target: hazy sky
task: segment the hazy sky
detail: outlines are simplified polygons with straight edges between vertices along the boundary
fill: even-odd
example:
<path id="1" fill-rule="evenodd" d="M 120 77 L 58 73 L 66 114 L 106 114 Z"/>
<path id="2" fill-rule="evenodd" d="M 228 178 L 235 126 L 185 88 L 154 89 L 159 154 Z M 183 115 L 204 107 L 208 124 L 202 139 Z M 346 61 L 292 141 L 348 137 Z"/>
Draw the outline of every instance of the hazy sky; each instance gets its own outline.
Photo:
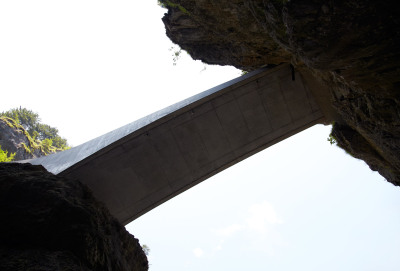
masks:
<path id="1" fill-rule="evenodd" d="M 400 191 L 368 168 L 364 162 L 354 159 L 327 141 L 330 128 L 320 125 L 311 128 L 265 150 L 211 178 L 151 211 L 127 226 L 128 230 L 151 249 L 149 257 L 150 270 L 274 270 L 281 271 L 304 270 L 379 271 L 400 270 Z M 43 122 L 58 128 L 62 136 L 75 146 L 183 99 L 240 75 L 240 71 L 230 67 L 207 66 L 184 55 L 174 67 L 170 49 L 173 45 L 166 36 L 161 18 L 165 10 L 159 7 L 156 1 L 12 1 L 0 0 L 0 111 L 22 106 L 39 113 Z"/>

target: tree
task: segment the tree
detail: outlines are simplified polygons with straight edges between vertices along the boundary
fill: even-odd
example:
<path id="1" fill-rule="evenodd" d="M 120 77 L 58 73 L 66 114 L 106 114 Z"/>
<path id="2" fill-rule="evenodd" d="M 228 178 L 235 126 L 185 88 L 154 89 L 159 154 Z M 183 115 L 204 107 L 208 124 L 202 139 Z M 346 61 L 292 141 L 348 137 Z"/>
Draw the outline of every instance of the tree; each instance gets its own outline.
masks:
<path id="1" fill-rule="evenodd" d="M 14 119 L 17 123 L 21 124 L 33 139 L 36 140 L 42 141 L 46 139 L 52 140 L 52 146 L 58 148 L 65 149 L 69 147 L 66 139 L 62 138 L 58 135 L 58 129 L 50 126 L 46 124 L 42 124 L 39 115 L 31 110 L 25 109 L 27 108 L 15 108 L 5 112 L 0 113 L 0 116 L 5 116 Z"/>
<path id="2" fill-rule="evenodd" d="M 9 111 L 3 112 L 0 115 L 5 116 L 11 118 L 15 120 L 25 128 L 31 135 L 32 137 L 32 134 L 35 129 L 35 127 L 40 121 L 39 115 L 30 110 L 23 108 L 19 107 L 21 108 L 10 109 Z"/>

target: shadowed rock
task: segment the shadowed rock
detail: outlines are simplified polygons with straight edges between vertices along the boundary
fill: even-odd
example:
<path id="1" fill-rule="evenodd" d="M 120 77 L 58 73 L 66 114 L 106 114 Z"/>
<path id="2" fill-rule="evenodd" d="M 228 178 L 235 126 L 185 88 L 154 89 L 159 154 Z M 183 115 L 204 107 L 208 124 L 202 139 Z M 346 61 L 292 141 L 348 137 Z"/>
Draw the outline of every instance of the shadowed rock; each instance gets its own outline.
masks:
<path id="1" fill-rule="evenodd" d="M 94 199 L 89 190 L 79 182 L 71 179 L 66 179 L 47 172 L 43 167 L 26 164 L 0 163 L 0 212 L 2 219 L 0 226 L 0 271 L 15 270 L 136 270 L 140 271 L 148 269 L 147 259 L 137 240 L 125 230 L 103 205 Z"/>
<path id="2" fill-rule="evenodd" d="M 252 0 L 218 1 L 204 0 L 200 1 L 186 0 L 175 0 L 171 6 L 171 1 L 163 1 L 169 12 L 163 18 L 167 36 L 174 42 L 178 44 L 194 58 L 212 64 L 231 65 L 244 70 L 253 70 L 266 65 L 290 62 L 299 70 L 306 70 L 328 87 L 321 90 L 321 96 L 330 96 L 330 104 L 335 110 L 333 121 L 338 124 L 336 132 L 342 129 L 345 135 L 350 128 L 356 136 L 348 137 L 345 142 L 341 142 L 343 137 L 337 138 L 339 145 L 356 157 L 363 159 L 372 169 L 376 170 L 390 182 L 396 185 L 400 185 L 400 68 L 400 22 L 397 1 L 278 1 L 273 0 L 257 1 Z M 370 156 L 357 152 L 366 147 L 358 148 L 357 144 L 368 145 Z"/>

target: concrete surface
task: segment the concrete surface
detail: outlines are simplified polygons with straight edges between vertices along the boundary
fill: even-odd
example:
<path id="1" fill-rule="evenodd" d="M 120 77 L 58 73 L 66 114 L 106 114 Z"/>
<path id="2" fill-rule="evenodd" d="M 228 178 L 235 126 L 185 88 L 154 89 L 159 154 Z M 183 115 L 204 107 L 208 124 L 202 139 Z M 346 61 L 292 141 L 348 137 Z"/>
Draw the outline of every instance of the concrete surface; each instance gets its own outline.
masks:
<path id="1" fill-rule="evenodd" d="M 286 64 L 270 69 L 262 69 L 230 81 L 194 96 L 69 150 L 63 152 L 28 161 L 33 164 L 41 164 L 50 172 L 64 176 L 76 178 L 90 187 L 97 198 L 105 203 L 113 215 L 124 224 L 128 223 L 171 198 L 225 169 L 262 150 L 315 124 L 324 122 L 324 117 L 301 75 L 297 73 L 292 81 L 292 69 Z"/>

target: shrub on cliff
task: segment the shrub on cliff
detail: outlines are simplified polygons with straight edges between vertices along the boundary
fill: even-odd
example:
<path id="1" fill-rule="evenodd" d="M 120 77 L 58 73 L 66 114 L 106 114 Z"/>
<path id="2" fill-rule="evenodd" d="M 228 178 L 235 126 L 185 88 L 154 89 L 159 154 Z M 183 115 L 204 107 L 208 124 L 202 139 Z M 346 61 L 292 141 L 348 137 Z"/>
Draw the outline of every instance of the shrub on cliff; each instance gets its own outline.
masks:
<path id="1" fill-rule="evenodd" d="M 67 143 L 66 139 L 61 138 L 58 134 L 58 130 L 48 125 L 40 123 L 39 115 L 27 109 L 18 108 L 20 109 L 13 109 L 6 112 L 0 113 L 0 143 L 5 151 L 9 153 L 15 153 L 14 160 L 24 160 L 42 156 L 65 150 L 70 148 Z"/>
<path id="2" fill-rule="evenodd" d="M 15 155 L 15 153 L 10 153 L 12 154 L 8 155 L 8 152 L 1 149 L 1 144 L 0 146 L 0 162 L 9 162 L 13 160 Z"/>
<path id="3" fill-rule="evenodd" d="M 5 112 L 0 113 L 0 116 L 8 117 L 14 120 L 24 128 L 34 140 L 38 140 L 44 142 L 46 139 L 51 140 L 52 144 L 55 148 L 63 150 L 69 148 L 68 144 L 66 139 L 62 138 L 58 135 L 58 129 L 46 124 L 41 123 L 39 115 L 31 110 L 25 109 L 27 108 L 17 108 L 11 109 Z"/>

